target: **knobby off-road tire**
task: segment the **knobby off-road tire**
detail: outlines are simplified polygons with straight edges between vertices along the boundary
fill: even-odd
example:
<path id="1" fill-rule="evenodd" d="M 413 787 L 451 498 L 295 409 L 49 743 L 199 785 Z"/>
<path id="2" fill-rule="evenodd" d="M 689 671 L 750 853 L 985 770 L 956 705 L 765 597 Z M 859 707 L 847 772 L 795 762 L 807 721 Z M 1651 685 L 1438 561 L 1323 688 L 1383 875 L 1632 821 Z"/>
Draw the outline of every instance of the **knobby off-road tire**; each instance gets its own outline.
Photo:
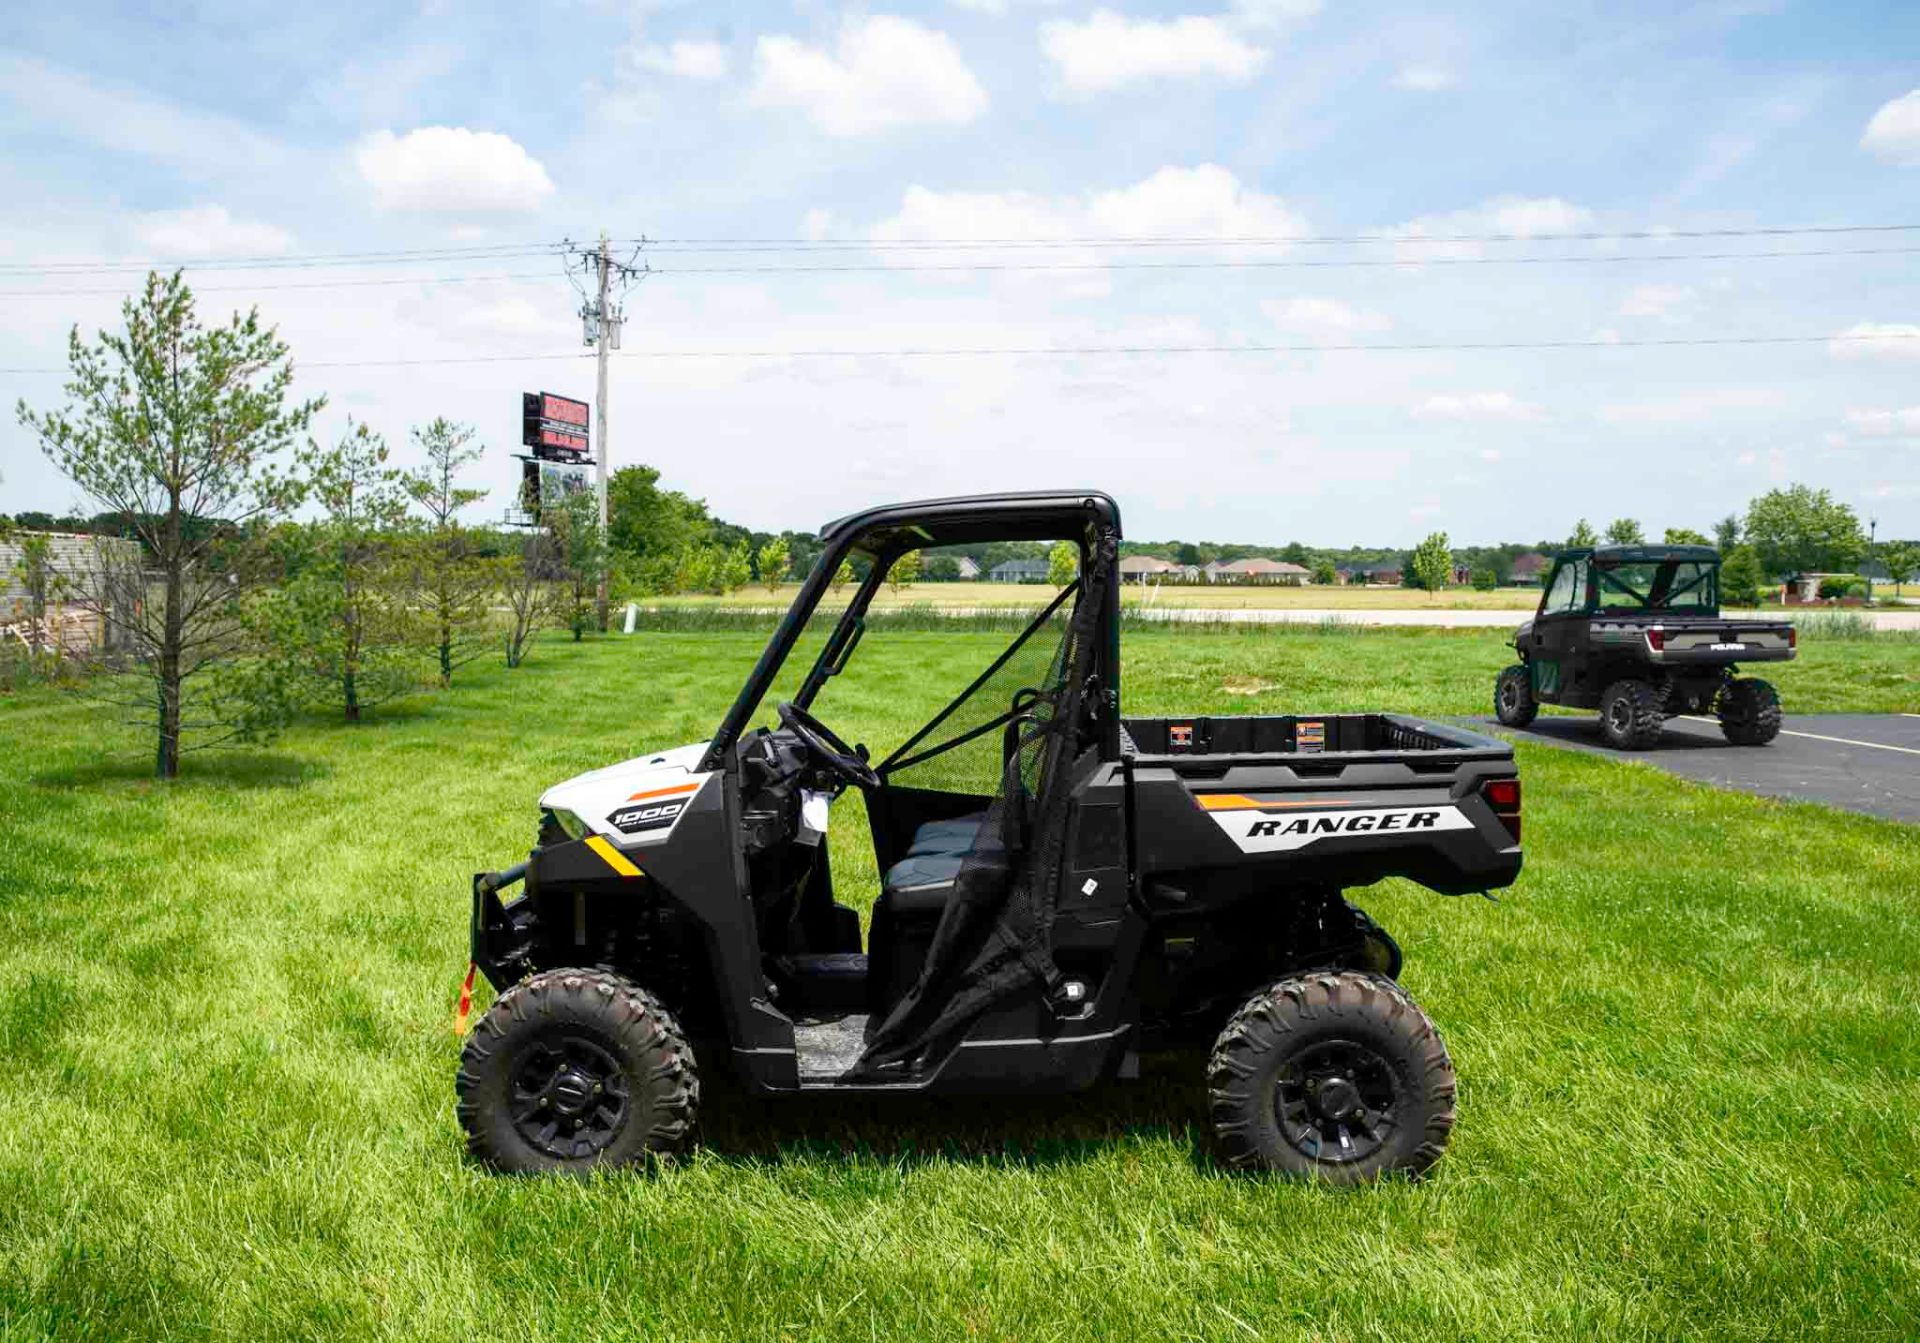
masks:
<path id="1" fill-rule="evenodd" d="M 1599 708 L 1601 730 L 1607 741 L 1617 749 L 1634 750 L 1646 749 L 1656 744 L 1662 734 L 1664 717 L 1658 692 L 1645 681 L 1623 679 L 1608 686 L 1603 693 Z"/>
<path id="2" fill-rule="evenodd" d="M 1525 727 L 1534 720 L 1538 712 L 1538 704 L 1533 694 L 1529 668 L 1523 664 L 1514 664 L 1501 671 L 1496 679 L 1494 702 L 1496 717 L 1501 724 L 1510 727 Z"/>
<path id="3" fill-rule="evenodd" d="M 1718 699 L 1717 712 L 1724 736 L 1733 745 L 1762 746 L 1773 740 L 1781 730 L 1782 712 L 1778 693 L 1769 682 L 1755 677 L 1729 680 L 1721 689 Z"/>
<path id="4" fill-rule="evenodd" d="M 1436 1028 L 1401 987 L 1382 977 L 1351 971 L 1313 973 L 1280 981 L 1254 997 L 1230 1020 L 1217 1041 L 1209 1065 L 1209 1100 L 1217 1148 L 1224 1161 L 1239 1170 L 1276 1172 L 1342 1184 L 1360 1183 L 1396 1172 L 1417 1178 L 1441 1157 L 1455 1118 L 1456 1082 L 1452 1064 Z"/>
<path id="5" fill-rule="evenodd" d="M 586 1170 L 632 1164 L 652 1154 L 676 1154 L 691 1141 L 700 1096 L 695 1060 L 676 1021 L 652 994 L 620 976 L 597 970 L 561 969 L 541 974 L 507 989 L 483 1016 L 465 1046 L 456 1082 L 458 1115 L 472 1156 L 495 1169 L 510 1172 Z"/>

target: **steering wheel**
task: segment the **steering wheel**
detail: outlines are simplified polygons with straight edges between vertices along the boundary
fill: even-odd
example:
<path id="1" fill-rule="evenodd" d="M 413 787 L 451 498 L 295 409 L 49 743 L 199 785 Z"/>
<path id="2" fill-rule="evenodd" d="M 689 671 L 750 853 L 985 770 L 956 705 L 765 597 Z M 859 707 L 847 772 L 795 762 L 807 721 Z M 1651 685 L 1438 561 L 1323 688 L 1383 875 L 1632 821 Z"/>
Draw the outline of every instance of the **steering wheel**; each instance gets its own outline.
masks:
<path id="1" fill-rule="evenodd" d="M 790 702 L 782 702 L 776 708 L 782 725 L 800 738 L 813 754 L 834 773 L 846 781 L 864 789 L 878 789 L 884 785 L 874 769 L 830 729 L 820 722 L 806 710 Z"/>

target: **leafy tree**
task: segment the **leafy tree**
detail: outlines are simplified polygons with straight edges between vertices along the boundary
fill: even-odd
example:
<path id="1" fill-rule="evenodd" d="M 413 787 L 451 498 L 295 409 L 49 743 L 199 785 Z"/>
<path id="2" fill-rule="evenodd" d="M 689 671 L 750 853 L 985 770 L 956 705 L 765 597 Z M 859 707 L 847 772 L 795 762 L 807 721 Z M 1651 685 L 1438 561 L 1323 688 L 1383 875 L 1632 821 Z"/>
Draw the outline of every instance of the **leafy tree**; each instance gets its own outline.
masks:
<path id="1" fill-rule="evenodd" d="M 892 593 L 897 597 L 920 577 L 922 561 L 921 551 L 913 550 L 899 556 L 889 568 L 886 577 L 886 581 Z"/>
<path id="2" fill-rule="evenodd" d="M 1890 542 L 1881 547 L 1881 559 L 1887 571 L 1888 577 L 1896 586 L 1896 597 L 1903 596 L 1903 584 L 1914 577 L 1916 570 L 1920 570 L 1920 544 L 1905 542 Z"/>
<path id="3" fill-rule="evenodd" d="M 505 645 L 506 665 L 513 669 L 521 665 L 535 632 L 552 621 L 561 608 L 558 585 L 563 572 L 553 535 L 541 530 L 524 536 L 518 554 L 501 557 L 494 562 L 497 578 L 506 598 L 509 614 Z"/>
<path id="4" fill-rule="evenodd" d="M 1311 581 L 1318 585 L 1334 585 L 1338 583 L 1338 569 L 1331 558 L 1321 558 L 1312 566 Z"/>
<path id="5" fill-rule="evenodd" d="M 1079 556 L 1077 548 L 1071 542 L 1059 541 L 1053 544 L 1048 553 L 1048 582 L 1056 588 L 1063 588 L 1074 580 L 1078 571 Z"/>
<path id="6" fill-rule="evenodd" d="M 1496 570 L 1490 565 L 1475 569 L 1472 573 L 1472 583 L 1475 589 L 1484 592 L 1490 592 L 1496 590 L 1499 585 L 1499 576 Z"/>
<path id="7" fill-rule="evenodd" d="M 1706 535 L 1692 529 L 1669 527 L 1664 532 L 1663 543 L 1670 545 L 1710 545 L 1714 544 Z"/>
<path id="8" fill-rule="evenodd" d="M 760 581 L 770 593 L 774 593 L 787 575 L 790 559 L 788 542 L 782 537 L 775 537 L 761 546 L 756 556 Z"/>
<path id="9" fill-rule="evenodd" d="M 703 501 L 659 487 L 660 471 L 648 465 L 621 467 L 609 476 L 607 542 L 612 550 L 640 561 L 653 557 L 669 559 L 688 547 L 705 545 L 714 539 L 715 524 Z"/>
<path id="10" fill-rule="evenodd" d="M 457 517 L 460 511 L 483 498 L 487 490 L 461 487 L 457 482 L 461 470 L 481 458 L 482 448 L 472 445 L 475 429 L 438 417 L 412 435 L 426 459 L 424 467 L 400 477 L 401 488 L 426 514 L 428 528 L 417 549 L 415 568 L 416 597 L 432 627 L 441 685 L 450 686 L 453 669 L 479 656 L 486 645 L 486 633 L 497 576 Z"/>
<path id="11" fill-rule="evenodd" d="M 1199 547 L 1190 543 L 1178 543 L 1175 547 L 1175 558 L 1180 564 L 1199 567 L 1205 564 L 1206 560 Z"/>
<path id="12" fill-rule="evenodd" d="M 1643 544 L 1646 539 L 1640 523 L 1634 518 L 1619 518 L 1608 525 L 1605 535 L 1608 542 L 1621 545 Z"/>
<path id="13" fill-rule="evenodd" d="M 387 465 L 389 453 L 383 438 L 363 423 L 351 423 L 331 447 L 311 444 L 299 454 L 299 464 L 324 512 L 319 523 L 290 536 L 292 574 L 270 609 L 268 628 L 284 658 L 308 680 L 314 699 L 338 704 L 347 722 L 360 722 L 365 709 L 419 686 L 426 627 L 411 602 L 413 581 L 404 552 L 407 494 L 399 472 Z"/>
<path id="14" fill-rule="evenodd" d="M 1303 544 L 1296 541 L 1288 544 L 1284 547 L 1280 558 L 1287 562 L 1306 567 L 1312 564 L 1311 554 Z"/>
<path id="15" fill-rule="evenodd" d="M 837 568 L 829 581 L 830 592 L 837 595 L 854 577 L 854 569 L 849 561 L 843 560 Z"/>
<path id="16" fill-rule="evenodd" d="M 1851 507 L 1833 500 L 1828 491 L 1797 484 L 1768 492 L 1750 503 L 1745 523 L 1746 538 L 1766 573 L 1771 575 L 1851 569 L 1866 554 L 1866 538 Z"/>
<path id="17" fill-rule="evenodd" d="M 1750 545 L 1736 545 L 1731 552 L 1723 552 L 1723 561 L 1719 578 L 1720 599 L 1724 606 L 1751 607 L 1760 605 L 1763 576 L 1757 559 Z"/>
<path id="18" fill-rule="evenodd" d="M 1729 514 L 1718 522 L 1715 527 L 1715 544 L 1724 556 L 1730 554 L 1741 542 L 1741 520 L 1738 515 Z"/>
<path id="19" fill-rule="evenodd" d="M 752 574 L 749 546 L 744 540 L 724 549 L 717 550 L 717 561 L 714 567 L 719 594 L 725 595 L 743 588 L 751 580 Z"/>
<path id="20" fill-rule="evenodd" d="M 1580 518 L 1565 544 L 1569 548 L 1591 547 L 1598 543 L 1598 536 L 1585 518 Z"/>
<path id="21" fill-rule="evenodd" d="M 1413 585 L 1429 592 L 1437 591 L 1449 581 L 1452 573 L 1452 562 L 1448 535 L 1442 531 L 1428 535 L 1413 551 L 1407 566 Z"/>
<path id="22" fill-rule="evenodd" d="M 580 491 L 566 496 L 560 507 L 547 510 L 560 574 L 559 614 L 576 643 L 580 642 L 593 618 L 597 587 L 608 562 L 608 547 L 599 523 L 597 501 L 590 491 Z"/>
<path id="23" fill-rule="evenodd" d="M 84 344 L 76 326 L 69 336 L 68 409 L 42 414 L 19 402 L 16 415 L 56 465 L 118 520 L 119 533 L 138 540 L 138 549 L 101 546 L 87 605 L 101 621 L 105 646 L 130 652 L 156 732 L 156 774 L 176 777 L 184 734 L 195 734 L 203 745 L 261 737 L 277 725 L 284 707 L 272 676 L 255 676 L 249 607 L 274 577 L 264 533 L 300 498 L 300 486 L 273 469 L 325 400 L 289 403 L 293 370 L 287 347 L 253 310 L 218 327 L 202 326 L 183 278 L 149 273 L 142 294 L 122 304 L 123 330 Z"/>
<path id="24" fill-rule="evenodd" d="M 947 582 L 959 581 L 960 577 L 959 561 L 954 555 L 931 555 L 924 564 L 924 576 L 928 581 Z"/>

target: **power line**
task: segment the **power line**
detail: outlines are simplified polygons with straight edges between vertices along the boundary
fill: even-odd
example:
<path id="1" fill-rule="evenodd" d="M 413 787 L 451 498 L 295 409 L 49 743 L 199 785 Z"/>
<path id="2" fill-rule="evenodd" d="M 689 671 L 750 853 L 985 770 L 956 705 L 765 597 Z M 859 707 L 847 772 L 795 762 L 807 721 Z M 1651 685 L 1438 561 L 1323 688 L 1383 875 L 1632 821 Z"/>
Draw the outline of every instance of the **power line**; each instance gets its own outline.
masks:
<path id="1" fill-rule="evenodd" d="M 551 255 L 566 245 L 562 242 L 475 245 L 462 247 L 206 259 L 159 258 L 110 262 L 0 262 L 0 275 L 48 274 L 53 275 L 104 274 L 179 269 L 187 271 L 305 269 L 319 267 L 398 264 L 426 261 L 498 260 L 522 256 Z"/>
<path id="2" fill-rule="evenodd" d="M 1805 236 L 1920 231 L 1918 223 L 1707 229 L 1520 233 L 1512 232 L 1436 234 L 1362 233 L 1339 235 L 1087 235 L 1046 238 L 905 239 L 691 238 L 635 239 L 655 250 L 774 250 L 778 251 L 837 250 L 940 250 L 993 247 L 1044 248 L 1106 246 L 1301 246 L 1378 244 L 1427 245 L 1462 243 L 1616 241 Z"/>
<path id="3" fill-rule="evenodd" d="M 1214 343 L 1127 345 L 740 349 L 664 349 L 619 351 L 616 358 L 645 360 L 820 358 L 926 358 L 935 357 L 1157 355 L 1200 354 L 1504 352 L 1603 349 L 1795 345 L 1920 340 L 1920 331 L 1852 334 L 1633 338 L 1517 341 L 1458 341 L 1367 343 Z M 296 362 L 296 369 L 364 368 L 586 360 L 591 353 L 537 353 Z M 62 366 L 0 368 L 0 374 L 46 374 L 66 372 Z"/>
<path id="4" fill-rule="evenodd" d="M 1920 245 L 1882 248 L 1762 250 L 1608 256 L 1279 259 L 1212 258 L 1171 261 L 1022 262 L 862 263 L 815 265 L 681 266 L 642 269 L 634 273 L 669 277 L 693 275 L 777 275 L 942 272 L 1021 272 L 1129 270 L 1285 269 L 1416 269 L 1427 266 L 1598 265 L 1889 256 L 1920 254 Z M 372 279 L 196 286 L 194 293 L 241 293 L 292 290 L 550 279 L 553 272 L 544 270 L 485 274 L 385 277 Z M 125 288 L 97 288 L 0 290 L 3 297 L 115 296 L 129 293 Z"/>

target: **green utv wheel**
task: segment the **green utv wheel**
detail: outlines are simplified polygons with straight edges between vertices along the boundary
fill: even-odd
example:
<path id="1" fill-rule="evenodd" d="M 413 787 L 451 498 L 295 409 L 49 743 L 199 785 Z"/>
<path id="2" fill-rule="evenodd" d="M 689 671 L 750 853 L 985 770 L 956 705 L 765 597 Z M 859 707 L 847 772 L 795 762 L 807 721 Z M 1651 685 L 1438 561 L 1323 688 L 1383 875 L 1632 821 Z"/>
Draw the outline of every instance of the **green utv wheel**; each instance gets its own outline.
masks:
<path id="1" fill-rule="evenodd" d="M 1658 693 L 1646 681 L 1623 679 L 1610 684 L 1602 694 L 1599 710 L 1602 733 L 1610 745 L 1622 750 L 1646 749 L 1656 744 L 1662 732 L 1664 718 Z"/>
<path id="2" fill-rule="evenodd" d="M 1209 1067 L 1210 1111 L 1220 1157 L 1233 1168 L 1356 1184 L 1397 1173 L 1417 1178 L 1441 1157 L 1454 1121 L 1456 1085 L 1453 1066 L 1436 1028 L 1401 987 L 1382 977 L 1351 971 L 1314 973 L 1280 981 L 1252 998 L 1232 1017 L 1216 1042 Z"/>
<path id="3" fill-rule="evenodd" d="M 1763 745 L 1773 740 L 1781 730 L 1782 714 L 1778 693 L 1769 682 L 1756 678 L 1731 679 L 1723 686 L 1718 697 L 1717 712 L 1724 736 L 1731 744 L 1753 746 Z"/>
<path id="4" fill-rule="evenodd" d="M 1525 727 L 1537 717 L 1538 705 L 1533 695 L 1529 668 L 1523 664 L 1514 664 L 1504 669 L 1496 679 L 1494 701 L 1496 717 L 1501 724 L 1511 727 Z"/>
<path id="5" fill-rule="evenodd" d="M 465 1046 L 456 1082 L 458 1115 L 471 1155 L 494 1169 L 510 1172 L 563 1171 L 577 1173 L 634 1163 L 652 1155 L 683 1151 L 692 1135 L 700 1093 L 694 1058 L 676 1021 L 650 993 L 618 975 L 594 970 L 559 968 L 509 987 L 483 1016 Z"/>

